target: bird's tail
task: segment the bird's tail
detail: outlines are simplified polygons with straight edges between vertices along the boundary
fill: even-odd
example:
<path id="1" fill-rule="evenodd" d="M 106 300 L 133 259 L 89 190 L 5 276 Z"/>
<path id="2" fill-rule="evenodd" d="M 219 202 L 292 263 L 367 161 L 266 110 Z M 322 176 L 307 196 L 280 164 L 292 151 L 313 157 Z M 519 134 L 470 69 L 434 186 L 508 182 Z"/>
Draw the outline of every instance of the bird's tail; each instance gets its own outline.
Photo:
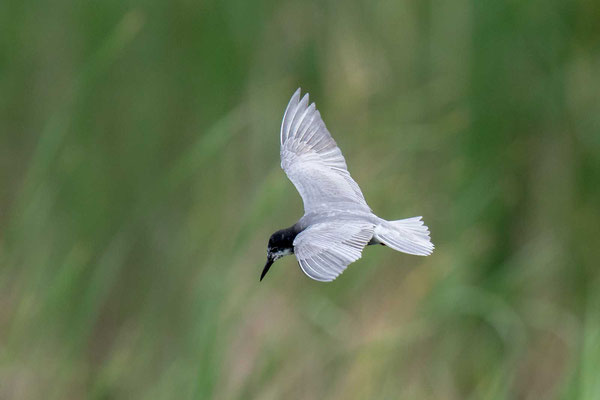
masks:
<path id="1" fill-rule="evenodd" d="M 434 246 L 431 242 L 428 227 L 424 225 L 421 216 L 393 221 L 384 221 L 374 229 L 374 237 L 380 242 L 395 250 L 410 254 L 425 256 L 429 255 L 433 252 Z"/>

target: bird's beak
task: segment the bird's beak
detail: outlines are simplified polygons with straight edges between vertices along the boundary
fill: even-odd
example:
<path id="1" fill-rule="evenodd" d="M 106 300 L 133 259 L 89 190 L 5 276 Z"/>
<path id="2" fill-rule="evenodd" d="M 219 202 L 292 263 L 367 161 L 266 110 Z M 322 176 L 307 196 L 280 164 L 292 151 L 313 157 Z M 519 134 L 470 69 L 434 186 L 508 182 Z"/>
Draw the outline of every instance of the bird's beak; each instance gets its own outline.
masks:
<path id="1" fill-rule="evenodd" d="M 262 281 L 262 280 L 269 270 L 271 266 L 274 262 L 274 260 L 269 254 L 267 261 L 263 270 L 260 277 L 260 281 Z"/>

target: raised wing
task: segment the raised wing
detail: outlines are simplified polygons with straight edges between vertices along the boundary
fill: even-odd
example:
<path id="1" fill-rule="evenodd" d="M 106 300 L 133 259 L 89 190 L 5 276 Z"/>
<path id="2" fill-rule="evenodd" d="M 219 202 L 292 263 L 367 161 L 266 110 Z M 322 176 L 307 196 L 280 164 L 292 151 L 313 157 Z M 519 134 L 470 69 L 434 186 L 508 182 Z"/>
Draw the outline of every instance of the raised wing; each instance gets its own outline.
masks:
<path id="1" fill-rule="evenodd" d="M 345 221 L 341 222 L 325 222 L 312 225 L 297 235 L 294 241 L 294 252 L 304 273 L 313 279 L 320 281 L 332 281 L 345 270 L 348 265 L 361 257 L 362 250 L 372 238 L 374 230 L 374 225 L 363 222 Z"/>
<path id="2" fill-rule="evenodd" d="M 349 208 L 370 210 L 359 187 L 349 174 L 345 160 L 340 150 L 328 131 L 314 103 L 308 105 L 310 95 L 306 94 L 300 101 L 300 89 L 298 89 L 291 98 L 284 115 L 281 128 L 281 166 L 300 194 L 303 200 L 306 213 L 322 208 Z"/>

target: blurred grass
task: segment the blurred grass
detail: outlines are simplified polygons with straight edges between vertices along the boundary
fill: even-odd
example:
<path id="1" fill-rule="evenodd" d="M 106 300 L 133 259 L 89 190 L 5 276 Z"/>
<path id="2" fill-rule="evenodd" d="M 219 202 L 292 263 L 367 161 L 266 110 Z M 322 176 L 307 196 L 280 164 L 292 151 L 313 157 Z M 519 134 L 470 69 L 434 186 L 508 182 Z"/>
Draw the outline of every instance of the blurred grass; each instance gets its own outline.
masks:
<path id="1" fill-rule="evenodd" d="M 0 398 L 261 398 L 368 399 L 599 398 L 600 346 L 600 286 L 598 238 L 600 222 L 600 51 L 599 6 L 591 1 L 509 2 L 244 2 L 240 1 L 174 2 L 20 2 L 9 0 L 0 3 Z M 373 209 L 385 219 L 424 215 L 437 248 L 432 257 L 419 258 L 371 248 L 333 284 L 314 283 L 303 275 L 292 258 L 280 260 L 264 282 L 257 283 L 269 234 L 301 217 L 302 202 L 278 166 L 278 128 L 286 102 L 298 85 L 312 94 Z"/>

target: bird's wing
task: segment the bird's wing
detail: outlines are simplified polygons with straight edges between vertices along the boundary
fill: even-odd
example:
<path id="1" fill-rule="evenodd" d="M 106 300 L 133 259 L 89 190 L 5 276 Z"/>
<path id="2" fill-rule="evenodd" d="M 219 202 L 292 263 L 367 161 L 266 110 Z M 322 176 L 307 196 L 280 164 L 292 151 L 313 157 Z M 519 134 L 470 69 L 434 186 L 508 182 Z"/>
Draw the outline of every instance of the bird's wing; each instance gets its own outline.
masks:
<path id="1" fill-rule="evenodd" d="M 304 273 L 313 279 L 320 281 L 331 281 L 341 274 L 349 264 L 359 259 L 363 248 L 367 245 L 373 236 L 374 225 L 366 222 L 358 221 L 340 221 L 338 222 L 325 222 L 312 225 L 297 235 L 294 241 L 294 252 Z"/>
<path id="2" fill-rule="evenodd" d="M 281 166 L 300 194 L 304 202 L 305 214 L 322 207 L 331 207 L 336 204 L 340 206 L 359 209 L 370 210 L 358 185 L 352 178 L 348 172 L 345 160 L 340 150 L 328 131 L 314 103 L 309 105 L 309 97 L 307 93 L 301 100 L 299 88 L 291 98 L 284 115 L 281 128 Z"/>

